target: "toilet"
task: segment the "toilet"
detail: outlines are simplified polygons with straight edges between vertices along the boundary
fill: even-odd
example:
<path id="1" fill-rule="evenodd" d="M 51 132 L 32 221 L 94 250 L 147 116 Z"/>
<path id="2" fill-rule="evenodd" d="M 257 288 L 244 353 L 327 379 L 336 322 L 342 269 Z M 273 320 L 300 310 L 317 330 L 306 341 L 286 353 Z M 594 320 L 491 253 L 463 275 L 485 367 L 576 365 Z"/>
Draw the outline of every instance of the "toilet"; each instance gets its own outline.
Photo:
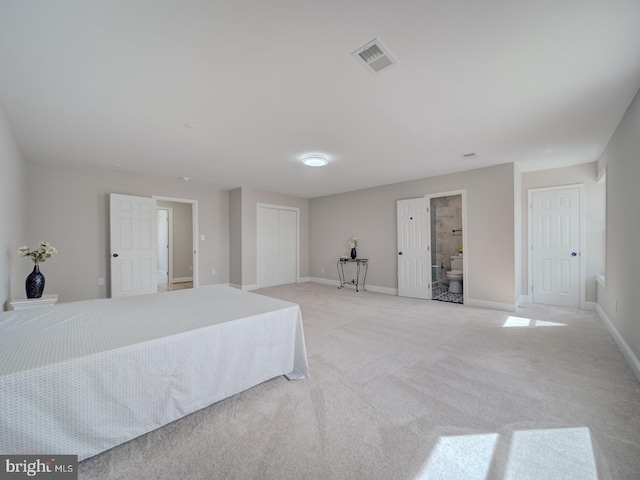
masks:
<path id="1" fill-rule="evenodd" d="M 454 293 L 462 293 L 463 267 L 463 256 L 451 256 L 451 270 L 446 272 L 446 276 L 449 282 L 449 292 Z"/>

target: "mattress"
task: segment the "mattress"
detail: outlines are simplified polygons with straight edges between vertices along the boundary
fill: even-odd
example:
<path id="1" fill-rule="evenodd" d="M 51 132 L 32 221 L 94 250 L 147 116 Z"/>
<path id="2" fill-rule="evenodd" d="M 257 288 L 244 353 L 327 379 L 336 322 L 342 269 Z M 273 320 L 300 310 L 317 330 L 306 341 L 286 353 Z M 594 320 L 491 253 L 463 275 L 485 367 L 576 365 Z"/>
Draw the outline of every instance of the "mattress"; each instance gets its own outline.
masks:
<path id="1" fill-rule="evenodd" d="M 82 460 L 162 426 L 206 406 L 280 375 L 293 379 L 307 378 L 309 374 L 301 315 L 299 305 L 223 286 L 208 287 L 117 299 L 103 299 L 59 304 L 48 308 L 0 313 L 0 454 L 73 454 Z"/>

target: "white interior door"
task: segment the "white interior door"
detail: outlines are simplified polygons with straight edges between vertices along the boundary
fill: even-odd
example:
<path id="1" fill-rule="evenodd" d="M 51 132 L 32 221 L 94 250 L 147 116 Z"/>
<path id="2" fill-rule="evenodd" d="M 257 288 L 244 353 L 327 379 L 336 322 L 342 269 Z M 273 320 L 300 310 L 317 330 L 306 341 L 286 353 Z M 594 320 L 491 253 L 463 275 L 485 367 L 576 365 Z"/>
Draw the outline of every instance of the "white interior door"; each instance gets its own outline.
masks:
<path id="1" fill-rule="evenodd" d="M 580 308 L 580 188 L 574 188 L 534 191 L 531 196 L 532 240 L 531 246 L 532 264 L 532 302 L 537 303 Z"/>
<path id="2" fill-rule="evenodd" d="M 257 264 L 258 272 L 258 284 L 260 287 L 278 285 L 279 265 L 279 250 L 278 246 L 279 238 L 279 213 L 278 209 L 260 207 L 258 213 L 258 230 L 257 234 L 258 244 L 258 260 Z"/>
<path id="3" fill-rule="evenodd" d="M 283 209 L 274 207 L 258 206 L 257 234 L 258 244 L 257 254 L 258 280 L 258 286 L 262 287 L 294 283 L 297 283 L 298 257 L 298 214 L 296 210 Z"/>
<path id="4" fill-rule="evenodd" d="M 157 226 L 156 199 L 116 194 L 110 194 L 110 203 L 111 297 L 118 297 L 144 294 L 157 292 Z"/>
<path id="5" fill-rule="evenodd" d="M 278 227 L 279 236 L 278 249 L 279 265 L 280 271 L 278 276 L 281 284 L 289 284 L 297 282 L 297 212 L 290 210 L 279 210 Z"/>
<path id="6" fill-rule="evenodd" d="M 427 199 L 423 198 L 400 200 L 397 203 L 398 266 L 398 296 L 426 299 L 431 299 L 432 295 L 431 286 L 430 220 L 428 209 Z"/>

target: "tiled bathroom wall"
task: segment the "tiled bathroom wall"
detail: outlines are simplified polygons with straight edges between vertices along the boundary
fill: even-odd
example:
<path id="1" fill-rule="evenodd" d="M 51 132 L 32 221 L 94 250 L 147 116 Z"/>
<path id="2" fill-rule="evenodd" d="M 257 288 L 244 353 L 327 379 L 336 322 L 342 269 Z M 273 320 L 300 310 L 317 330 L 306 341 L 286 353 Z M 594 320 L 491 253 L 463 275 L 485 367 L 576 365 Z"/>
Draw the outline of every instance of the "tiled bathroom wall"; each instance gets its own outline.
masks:
<path id="1" fill-rule="evenodd" d="M 434 277 L 433 281 L 447 282 L 445 271 L 450 269 L 450 256 L 458 254 L 457 246 L 462 246 L 462 200 L 461 195 L 455 195 L 453 196 L 440 197 L 431 199 L 430 207 L 431 211 L 431 233 L 432 265 L 437 265 L 438 267 L 434 269 Z"/>

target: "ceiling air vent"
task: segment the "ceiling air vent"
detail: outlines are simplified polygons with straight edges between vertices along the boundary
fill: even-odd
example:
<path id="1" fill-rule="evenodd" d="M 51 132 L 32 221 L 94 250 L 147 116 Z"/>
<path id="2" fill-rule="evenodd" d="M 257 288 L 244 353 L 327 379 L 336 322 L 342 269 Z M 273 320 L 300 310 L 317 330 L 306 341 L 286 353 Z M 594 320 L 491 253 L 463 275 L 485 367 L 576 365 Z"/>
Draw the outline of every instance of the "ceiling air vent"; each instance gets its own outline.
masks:
<path id="1" fill-rule="evenodd" d="M 379 39 L 376 38 L 362 47 L 361 47 L 351 54 L 360 63 L 371 73 L 375 74 L 397 63 L 386 47 L 382 43 Z"/>
<path id="2" fill-rule="evenodd" d="M 462 157 L 464 159 L 475 159 L 479 158 L 479 155 L 475 153 L 466 153 L 468 154 L 463 154 Z"/>

